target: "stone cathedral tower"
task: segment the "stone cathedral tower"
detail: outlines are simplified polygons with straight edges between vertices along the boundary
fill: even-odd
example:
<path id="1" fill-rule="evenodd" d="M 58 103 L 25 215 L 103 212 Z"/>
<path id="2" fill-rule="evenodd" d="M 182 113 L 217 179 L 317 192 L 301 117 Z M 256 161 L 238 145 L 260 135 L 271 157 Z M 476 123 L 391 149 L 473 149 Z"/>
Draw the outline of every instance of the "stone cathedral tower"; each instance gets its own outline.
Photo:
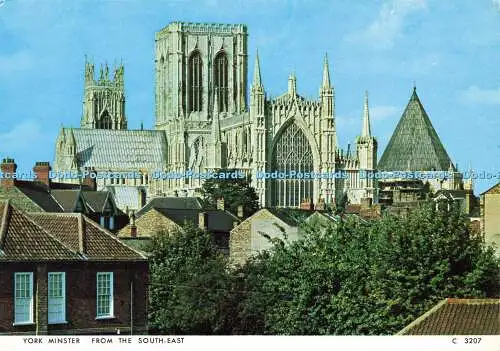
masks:
<path id="1" fill-rule="evenodd" d="M 83 107 L 83 112 L 81 120 L 81 128 L 106 129 L 127 129 L 127 120 L 125 114 L 124 75 L 124 66 L 121 64 L 113 69 L 113 76 L 110 80 L 109 73 L 109 68 L 107 64 L 103 67 L 101 64 L 99 75 L 96 80 L 94 69 L 94 64 L 86 61 L 85 68 Z"/>
<path id="2" fill-rule="evenodd" d="M 249 128 L 247 104 L 247 28 L 243 25 L 186 23 L 173 22 L 156 34 L 155 62 L 156 70 L 156 129 L 165 131 L 169 143 L 168 162 L 170 171 L 183 172 L 190 170 L 197 172 L 229 167 L 238 168 L 249 168 Z M 201 185 L 200 179 L 169 179 L 166 188 L 196 189 Z"/>

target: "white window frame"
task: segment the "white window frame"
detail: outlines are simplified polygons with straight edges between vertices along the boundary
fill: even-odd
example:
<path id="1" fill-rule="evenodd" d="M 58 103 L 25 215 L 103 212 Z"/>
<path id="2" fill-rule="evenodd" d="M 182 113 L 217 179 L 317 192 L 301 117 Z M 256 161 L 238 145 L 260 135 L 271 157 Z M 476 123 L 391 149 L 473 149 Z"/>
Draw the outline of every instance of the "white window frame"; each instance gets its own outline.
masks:
<path id="1" fill-rule="evenodd" d="M 48 308 L 47 312 L 48 316 L 48 324 L 56 324 L 67 323 L 66 318 L 66 276 L 65 272 L 49 272 L 47 281 L 48 299 Z M 53 288 L 52 284 L 54 276 L 61 276 L 59 289 L 61 292 L 61 296 L 52 296 Z M 56 315 L 54 318 L 54 313 Z"/>
<path id="2" fill-rule="evenodd" d="M 112 230 L 116 229 L 115 228 L 115 224 L 114 222 L 115 218 L 112 214 L 109 218 L 109 228 L 107 229 Z"/>
<path id="3" fill-rule="evenodd" d="M 33 283 L 33 272 L 15 272 L 14 277 L 14 325 L 18 325 L 33 324 L 33 319 L 34 315 L 33 310 L 33 294 L 34 290 Z M 24 286 L 24 289 L 21 289 L 21 283 L 20 278 L 28 277 L 29 287 Z M 21 314 L 28 316 L 22 319 L 17 316 Z M 27 309 L 27 311 L 20 311 L 21 308 Z M 26 296 L 19 296 L 21 291 L 24 293 L 20 295 L 28 295 Z M 18 281 L 19 285 L 20 289 L 18 289 Z M 26 281 L 23 282 L 26 284 Z"/>
<path id="4" fill-rule="evenodd" d="M 114 277 L 113 272 L 98 272 L 96 275 L 96 319 L 114 318 L 114 293 L 113 289 L 114 281 Z M 99 282 L 101 277 L 109 277 L 108 281 L 109 285 L 107 291 L 101 291 L 104 287 L 100 286 Z M 101 312 L 103 307 L 101 304 L 102 299 L 106 298 L 107 296 L 108 311 Z"/>

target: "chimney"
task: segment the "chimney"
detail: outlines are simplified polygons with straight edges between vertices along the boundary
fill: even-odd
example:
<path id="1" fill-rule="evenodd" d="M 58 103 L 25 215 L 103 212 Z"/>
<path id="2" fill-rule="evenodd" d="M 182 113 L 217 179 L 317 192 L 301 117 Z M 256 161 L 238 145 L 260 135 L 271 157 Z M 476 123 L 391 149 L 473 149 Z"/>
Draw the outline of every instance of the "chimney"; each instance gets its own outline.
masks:
<path id="1" fill-rule="evenodd" d="M 300 205 L 300 209 L 307 210 L 313 210 L 313 204 L 310 198 L 306 198 L 308 199 L 304 199 L 303 201 Z"/>
<path id="2" fill-rule="evenodd" d="M 84 167 L 84 172 L 82 176 L 82 185 L 86 186 L 91 190 L 95 192 L 97 188 L 96 179 L 97 174 L 94 167 Z"/>
<path id="3" fill-rule="evenodd" d="M 135 224 L 135 212 L 133 209 L 132 212 L 130 216 L 130 235 L 132 238 L 136 238 L 137 236 L 137 228 Z"/>
<path id="4" fill-rule="evenodd" d="M 200 212 L 198 216 L 199 216 L 198 220 L 198 224 L 199 228 L 203 230 L 207 230 L 208 226 L 208 216 L 206 212 Z"/>
<path id="5" fill-rule="evenodd" d="M 50 188 L 50 183 L 51 181 L 49 176 L 51 168 L 49 162 L 36 162 L 34 167 L 33 170 L 36 175 L 36 181 L 41 182 L 45 184 Z"/>
<path id="6" fill-rule="evenodd" d="M 316 210 L 319 211 L 324 211 L 326 206 L 325 207 L 325 202 L 323 198 L 320 198 L 317 203 L 315 207 Z"/>
<path id="7" fill-rule="evenodd" d="M 86 253 L 86 243 L 85 236 L 86 238 L 85 231 L 85 221 L 82 214 L 78 214 L 78 226 L 79 246 L 79 251 L 82 255 Z"/>
<path id="8" fill-rule="evenodd" d="M 224 198 L 221 198 L 217 199 L 217 201 L 216 206 L 217 210 L 225 210 Z"/>
<path id="9" fill-rule="evenodd" d="M 244 215 L 243 206 L 241 205 L 240 204 L 237 208 L 237 217 L 241 219 L 242 217 L 243 219 Z"/>
<path id="10" fill-rule="evenodd" d="M 361 201 L 361 209 L 367 209 L 371 208 L 372 203 L 372 199 L 370 198 L 362 198 Z"/>
<path id="11" fill-rule="evenodd" d="M 5 188 L 8 189 L 14 186 L 15 184 L 15 178 L 13 177 L 17 169 L 17 165 L 15 164 L 14 159 L 8 158 L 4 158 L 1 163 L 0 168 L 2 175 L 2 177 L 0 177 L 0 185 Z"/>

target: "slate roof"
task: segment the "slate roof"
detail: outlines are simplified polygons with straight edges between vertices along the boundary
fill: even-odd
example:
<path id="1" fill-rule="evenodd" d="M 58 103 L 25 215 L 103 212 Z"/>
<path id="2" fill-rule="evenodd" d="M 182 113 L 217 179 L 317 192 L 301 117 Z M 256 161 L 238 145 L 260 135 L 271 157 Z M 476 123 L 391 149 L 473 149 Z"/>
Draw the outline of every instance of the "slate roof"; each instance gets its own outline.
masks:
<path id="1" fill-rule="evenodd" d="M 500 299 L 457 299 L 449 298 L 442 301 L 402 330 L 397 334 L 404 335 L 500 335 Z"/>
<path id="2" fill-rule="evenodd" d="M 110 186 L 105 189 L 112 192 L 114 196 L 116 204 L 119 208 L 124 209 L 128 207 L 130 209 L 139 209 L 141 200 L 141 193 L 140 195 L 141 190 L 135 186 L 123 186 Z"/>
<path id="3" fill-rule="evenodd" d="M 15 186 L 25 195 L 33 202 L 40 207 L 43 211 L 52 212 L 61 212 L 64 210 L 52 196 L 46 184 L 40 182 L 32 181 L 24 181 L 20 180 L 15 182 Z"/>
<path id="4" fill-rule="evenodd" d="M 52 196 L 62 208 L 66 212 L 73 212 L 76 206 L 77 201 L 80 197 L 80 190 L 67 189 L 65 190 L 52 190 L 51 193 Z M 62 212 L 60 211 L 47 211 L 50 212 Z"/>
<path id="5" fill-rule="evenodd" d="M 79 167 L 93 167 L 97 169 L 105 170 L 112 169 L 116 171 L 121 170 L 134 170 L 138 169 L 155 170 L 161 170 L 166 166 L 167 154 L 167 150 L 166 137 L 164 131 L 150 130 L 118 130 L 96 129 L 87 129 L 71 128 L 76 144 L 77 159 Z M 64 127 L 62 132 L 71 134 L 70 129 Z"/>
<path id="6" fill-rule="evenodd" d="M 305 221 L 308 217 L 314 213 L 314 210 L 309 210 L 290 208 L 265 208 L 270 212 L 278 218 L 287 224 L 291 226 L 298 226 Z"/>
<path id="7" fill-rule="evenodd" d="M 197 197 L 157 197 L 159 198 L 154 198 L 138 211 L 136 213 L 136 218 L 147 212 L 152 208 L 159 209 L 201 209 L 203 206 L 201 199 Z"/>
<path id="8" fill-rule="evenodd" d="M 378 169 L 382 171 L 448 171 L 451 161 L 417 95 L 415 87 L 413 94 L 378 164 Z"/>
<path id="9" fill-rule="evenodd" d="M 226 211 L 220 210 L 187 209 L 178 209 L 156 208 L 154 209 L 159 212 L 179 225 L 183 225 L 187 222 L 191 222 L 197 226 L 199 225 L 199 214 L 203 212 L 207 214 L 207 230 L 211 232 L 230 232 L 234 226 L 234 222 L 240 222 L 239 218 Z"/>
<path id="10" fill-rule="evenodd" d="M 81 214 L 59 213 L 23 213 L 8 202 L 0 203 L 0 261 L 32 261 L 83 260 L 113 261 L 132 260 L 144 260 L 145 256 L 124 244 L 112 234 Z"/>

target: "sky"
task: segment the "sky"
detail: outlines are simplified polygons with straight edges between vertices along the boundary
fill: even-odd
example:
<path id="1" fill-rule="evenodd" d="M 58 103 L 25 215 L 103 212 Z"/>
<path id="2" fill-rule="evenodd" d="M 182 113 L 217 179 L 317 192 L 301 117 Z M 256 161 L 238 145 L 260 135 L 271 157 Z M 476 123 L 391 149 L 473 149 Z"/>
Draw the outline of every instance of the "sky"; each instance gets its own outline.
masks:
<path id="1" fill-rule="evenodd" d="M 0 0 L 0 157 L 13 157 L 21 170 L 30 170 L 36 161 L 53 161 L 57 134 L 61 126 L 79 127 L 82 110 L 83 78 L 85 54 L 97 64 L 123 62 L 125 69 L 126 107 L 129 128 L 154 128 L 154 34 L 172 21 L 223 23 L 240 23 L 248 25 L 249 77 L 253 77 L 253 62 L 258 48 L 263 84 L 268 95 L 277 96 L 286 91 L 288 75 L 296 72 L 298 94 L 317 99 L 321 80 L 323 57 L 328 54 L 332 82 L 335 88 L 337 136 L 341 147 L 346 148 L 361 131 L 364 90 L 369 92 L 372 132 L 378 139 L 380 158 L 411 95 L 414 83 L 425 109 L 452 160 L 462 172 L 472 168 L 478 174 L 489 172 L 497 177 L 489 180 L 477 179 L 474 192 L 481 193 L 500 180 L 500 0 L 378 0 L 353 1 L 343 0 L 226 0 L 155 0 Z"/>

